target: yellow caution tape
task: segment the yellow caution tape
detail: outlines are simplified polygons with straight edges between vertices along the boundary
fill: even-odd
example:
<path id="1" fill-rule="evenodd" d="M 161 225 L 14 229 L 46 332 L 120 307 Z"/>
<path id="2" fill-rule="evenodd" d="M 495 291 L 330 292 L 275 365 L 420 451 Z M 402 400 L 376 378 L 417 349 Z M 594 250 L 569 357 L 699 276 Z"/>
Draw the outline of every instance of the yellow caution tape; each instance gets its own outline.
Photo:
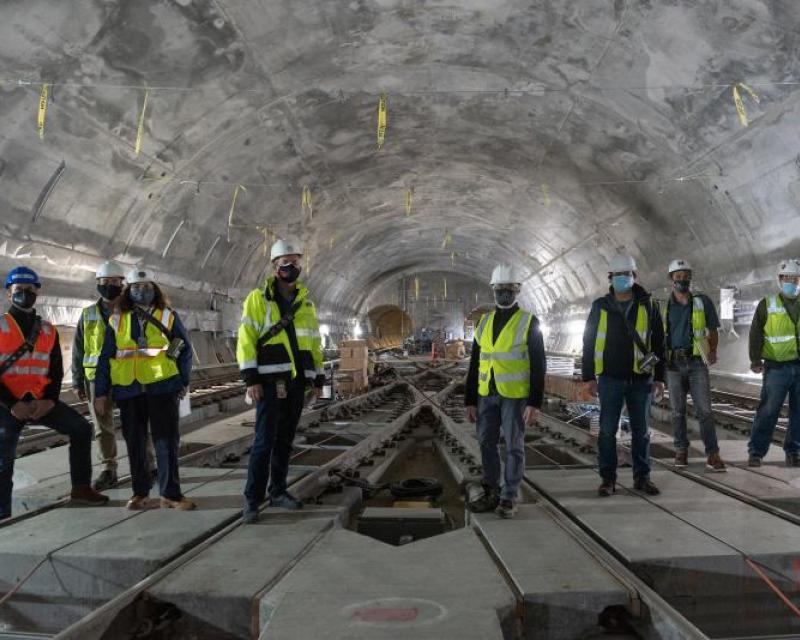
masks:
<path id="1" fill-rule="evenodd" d="M 301 198 L 301 205 L 302 209 L 308 211 L 311 217 L 313 217 L 313 204 L 311 191 L 309 185 L 304 185 L 303 188 Z"/>
<path id="2" fill-rule="evenodd" d="M 246 192 L 246 188 L 240 184 L 236 184 L 234 188 L 231 205 L 229 210 L 228 229 L 228 242 L 230 242 L 230 231 L 233 225 L 233 218 L 235 210 L 237 200 L 240 189 L 241 190 Z"/>
<path id="3" fill-rule="evenodd" d="M 39 138 L 43 140 L 44 134 L 45 124 L 47 108 L 49 88 L 48 83 L 42 83 L 39 101 L 37 128 Z"/>
<path id="4" fill-rule="evenodd" d="M 145 116 L 149 95 L 149 89 L 145 89 L 142 105 L 138 120 L 137 131 L 135 143 L 135 155 L 138 157 L 140 153 L 144 127 Z"/>
<path id="5" fill-rule="evenodd" d="M 549 207 L 551 203 L 551 199 L 549 193 L 549 188 L 545 183 L 541 183 L 541 190 L 543 197 L 545 207 Z"/>
<path id="6" fill-rule="evenodd" d="M 269 243 L 269 229 L 265 227 L 263 230 L 264 238 L 263 254 L 265 257 L 268 255 Z"/>
<path id="7" fill-rule="evenodd" d="M 404 203 L 406 215 L 407 217 L 411 215 L 412 211 L 413 201 L 413 189 L 406 189 L 405 194 L 405 198 Z"/>
<path id="8" fill-rule="evenodd" d="M 420 285 L 418 277 L 415 277 L 414 280 L 415 300 L 419 301 L 420 295 Z"/>
<path id="9" fill-rule="evenodd" d="M 451 233 L 447 230 L 445 230 L 445 232 L 441 248 L 444 249 L 448 247 L 452 240 Z"/>
<path id="10" fill-rule="evenodd" d="M 740 123 L 743 127 L 747 127 L 749 124 L 747 113 L 740 93 L 740 89 L 744 90 L 757 104 L 760 103 L 760 98 L 748 85 L 739 82 L 734 84 L 732 91 L 735 106 Z"/>
<path id="11" fill-rule="evenodd" d="M 334 245 L 334 236 L 331 236 L 329 239 L 329 249 L 333 249 Z"/>
<path id="12" fill-rule="evenodd" d="M 377 145 L 378 149 L 381 149 L 384 143 L 387 124 L 387 100 L 386 95 L 382 93 L 379 100 L 378 111 Z"/>

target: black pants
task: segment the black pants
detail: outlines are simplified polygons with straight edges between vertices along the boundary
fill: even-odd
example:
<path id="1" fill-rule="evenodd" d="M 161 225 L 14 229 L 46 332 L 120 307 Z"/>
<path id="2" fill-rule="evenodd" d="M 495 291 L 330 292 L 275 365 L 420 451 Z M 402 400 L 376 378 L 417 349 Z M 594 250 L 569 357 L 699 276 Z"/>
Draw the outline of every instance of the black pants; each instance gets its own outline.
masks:
<path id="1" fill-rule="evenodd" d="M 269 480 L 269 496 L 278 496 L 286 491 L 288 470 L 294 437 L 304 404 L 305 380 L 299 377 L 287 385 L 287 399 L 278 399 L 276 395 L 276 386 L 274 381 L 263 383 L 264 398 L 256 407 L 256 432 L 249 459 L 247 480 L 244 492 L 247 502 L 252 505 L 257 505 L 265 500 Z"/>
<path id="2" fill-rule="evenodd" d="M 54 407 L 47 415 L 35 421 L 69 437 L 70 443 L 69 448 L 70 474 L 73 487 L 90 484 L 92 471 L 91 458 L 92 425 L 62 401 L 57 401 Z M 7 407 L 0 405 L 0 519 L 10 517 L 11 512 L 14 465 L 17 445 L 24 423 L 16 419 Z"/>
<path id="3" fill-rule="evenodd" d="M 149 424 L 156 455 L 159 490 L 160 495 L 172 500 L 179 500 L 182 496 L 180 485 L 178 464 L 179 442 L 179 400 L 176 392 L 156 395 L 145 394 L 115 402 L 120 410 L 123 434 L 126 442 L 133 484 L 133 494 L 140 496 L 148 496 L 151 488 L 147 455 L 147 432 Z"/>

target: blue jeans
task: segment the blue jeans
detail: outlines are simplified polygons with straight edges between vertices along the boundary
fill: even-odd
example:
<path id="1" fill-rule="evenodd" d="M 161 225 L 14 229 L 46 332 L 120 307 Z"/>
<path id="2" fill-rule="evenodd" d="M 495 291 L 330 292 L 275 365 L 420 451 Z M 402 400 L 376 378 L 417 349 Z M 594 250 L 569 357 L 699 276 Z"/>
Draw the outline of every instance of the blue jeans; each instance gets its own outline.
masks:
<path id="1" fill-rule="evenodd" d="M 262 401 L 258 403 L 256 410 L 255 438 L 250 453 L 247 478 L 244 494 L 249 505 L 256 506 L 265 500 L 269 481 L 269 496 L 278 496 L 286 492 L 291 450 L 297 426 L 304 404 L 305 381 L 300 377 L 287 385 L 287 399 L 277 399 L 275 381 L 267 381 L 262 384 L 264 396 Z"/>
<path id="2" fill-rule="evenodd" d="M 781 408 L 788 393 L 789 401 L 789 421 L 783 445 L 785 453 L 800 453 L 800 363 L 794 362 L 777 367 L 766 364 L 764 369 L 760 402 L 752 426 L 748 449 L 750 455 L 762 458 L 767 453 Z"/>
<path id="3" fill-rule="evenodd" d="M 527 404 L 527 398 L 519 399 L 511 399 L 496 395 L 478 398 L 477 435 L 481 452 L 484 481 L 500 493 L 500 498 L 506 500 L 516 499 L 519 486 L 523 478 L 525 467 L 525 453 L 523 412 Z M 499 450 L 499 443 L 501 431 L 506 444 L 507 454 L 503 485 L 500 489 L 501 465 Z"/>
<path id="4" fill-rule="evenodd" d="M 624 402 L 627 407 L 632 438 L 631 450 L 634 480 L 648 479 L 650 474 L 649 445 L 650 441 L 649 424 L 651 393 L 651 381 L 626 380 L 600 375 L 598 379 L 598 393 L 600 404 L 600 432 L 598 440 L 598 463 L 600 476 L 606 481 L 616 482 L 618 461 L 616 436 Z"/>
<path id="5" fill-rule="evenodd" d="M 684 360 L 671 365 L 666 374 L 670 405 L 675 449 L 685 450 L 690 447 L 687 433 L 686 404 L 687 393 L 691 393 L 695 418 L 699 422 L 701 436 L 707 457 L 719 452 L 714 421 L 711 408 L 710 381 L 708 368 L 701 360 L 693 358 L 689 360 Z"/>
<path id="6" fill-rule="evenodd" d="M 70 472 L 73 487 L 91 484 L 91 451 L 92 425 L 63 402 L 57 401 L 53 409 L 35 423 L 49 427 L 60 433 L 67 435 L 70 440 L 69 450 Z M 24 423 L 17 420 L 5 406 L 0 405 L 0 520 L 11 516 L 13 473 L 17 445 Z"/>
<path id="7" fill-rule="evenodd" d="M 119 408 L 123 434 L 126 442 L 131 472 L 134 495 L 148 496 L 151 488 L 147 450 L 148 441 L 147 436 L 149 424 L 155 451 L 158 474 L 159 495 L 172 500 L 179 500 L 182 496 L 179 475 L 179 402 L 176 392 L 162 394 L 145 394 L 115 401 Z"/>

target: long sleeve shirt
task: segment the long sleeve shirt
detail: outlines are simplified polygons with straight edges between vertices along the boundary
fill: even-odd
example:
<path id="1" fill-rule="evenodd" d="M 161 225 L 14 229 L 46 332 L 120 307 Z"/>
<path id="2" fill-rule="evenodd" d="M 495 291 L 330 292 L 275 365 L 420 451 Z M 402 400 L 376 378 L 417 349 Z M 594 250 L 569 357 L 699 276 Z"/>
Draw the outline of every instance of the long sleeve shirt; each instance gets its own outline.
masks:
<path id="1" fill-rule="evenodd" d="M 85 384 L 85 374 L 83 362 L 84 354 L 84 326 L 82 315 L 77 324 L 73 342 L 71 362 L 72 378 L 72 386 L 76 389 L 83 388 Z M 97 302 L 103 321 L 107 326 L 110 313 L 108 305 L 102 299 Z"/>
<path id="2" fill-rule="evenodd" d="M 541 408 L 543 402 L 546 367 L 546 357 L 543 338 L 539 325 L 538 319 L 534 318 L 531 323 L 527 342 L 530 367 L 530 390 L 527 405 L 532 407 Z M 476 339 L 473 343 L 470 362 L 465 389 L 465 406 L 476 406 L 478 398 L 478 384 L 480 353 L 480 347 Z M 496 308 L 493 326 L 493 342 L 497 340 L 503 328 L 518 309 L 516 305 L 508 309 Z M 489 383 L 493 386 L 493 380 Z"/>
<path id="3" fill-rule="evenodd" d="M 59 399 L 63 377 L 63 361 L 58 331 L 56 329 L 56 338 L 55 343 L 50 353 L 48 377 L 50 381 L 45 388 L 43 398 L 55 401 Z M 8 311 L 21 330 L 23 335 L 27 337 L 31 333 L 36 315 L 36 312 L 26 312 L 12 306 Z M 19 400 L 10 392 L 6 386 L 0 383 L 0 402 L 9 407 Z"/>
<path id="4" fill-rule="evenodd" d="M 758 303 L 751 325 L 749 336 L 749 355 L 751 364 L 761 364 L 763 360 L 762 355 L 762 351 L 764 344 L 764 328 L 768 315 L 766 297 Z M 793 324 L 797 324 L 800 313 L 800 298 L 791 299 L 779 294 L 785 308 Z M 779 366 L 783 363 L 769 361 L 771 365 Z"/>
<path id="5" fill-rule="evenodd" d="M 150 384 L 145 385 L 135 381 L 130 385 L 125 386 L 117 385 L 112 385 L 110 371 L 110 359 L 116 355 L 116 336 L 110 325 L 106 328 L 103 348 L 98 361 L 95 383 L 95 396 L 107 396 L 110 391 L 114 400 L 120 400 L 132 398 L 143 394 L 154 395 L 178 392 L 182 387 L 189 387 L 193 353 L 189 337 L 177 313 L 173 309 L 174 320 L 172 328 L 173 336 L 181 338 L 186 343 L 176 362 L 179 371 L 178 375 Z M 131 322 L 131 338 L 137 342 L 142 330 L 141 324 L 134 315 Z"/>

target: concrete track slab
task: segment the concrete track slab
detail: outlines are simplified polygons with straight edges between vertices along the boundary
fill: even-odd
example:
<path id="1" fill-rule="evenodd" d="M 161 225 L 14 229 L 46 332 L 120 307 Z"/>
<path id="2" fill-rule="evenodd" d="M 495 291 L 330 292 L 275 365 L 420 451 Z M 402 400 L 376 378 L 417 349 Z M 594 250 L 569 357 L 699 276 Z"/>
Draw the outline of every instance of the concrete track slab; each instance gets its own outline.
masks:
<path id="1" fill-rule="evenodd" d="M 484 547 L 470 529 L 462 529 L 400 547 L 391 546 L 346 530 L 333 530 L 315 546 L 280 583 L 266 593 L 260 603 L 260 638 L 272 640 L 294 640 L 298 638 L 424 640 L 455 638 L 466 640 L 503 639 L 502 625 L 513 618 L 515 599 Z"/>

